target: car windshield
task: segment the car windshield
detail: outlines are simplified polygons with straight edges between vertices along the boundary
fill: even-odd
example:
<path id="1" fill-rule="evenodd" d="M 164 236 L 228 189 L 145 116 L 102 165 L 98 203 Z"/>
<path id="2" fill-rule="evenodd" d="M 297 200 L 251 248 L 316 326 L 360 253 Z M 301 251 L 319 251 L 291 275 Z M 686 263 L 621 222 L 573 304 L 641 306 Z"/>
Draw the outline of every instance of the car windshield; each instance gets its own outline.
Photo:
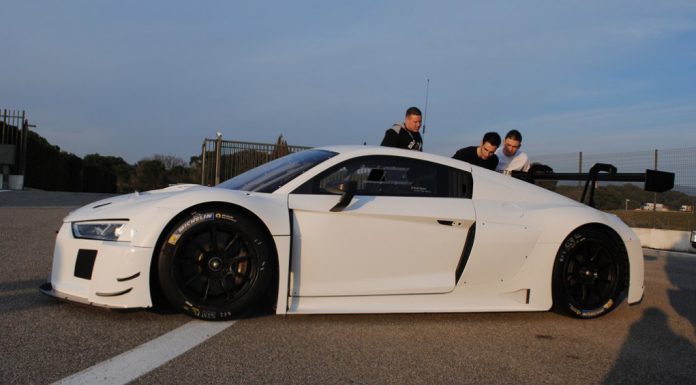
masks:
<path id="1" fill-rule="evenodd" d="M 307 150 L 284 156 L 238 175 L 220 184 L 216 187 L 234 190 L 257 192 L 271 193 L 298 176 L 313 167 L 336 155 L 337 153 L 324 150 Z"/>

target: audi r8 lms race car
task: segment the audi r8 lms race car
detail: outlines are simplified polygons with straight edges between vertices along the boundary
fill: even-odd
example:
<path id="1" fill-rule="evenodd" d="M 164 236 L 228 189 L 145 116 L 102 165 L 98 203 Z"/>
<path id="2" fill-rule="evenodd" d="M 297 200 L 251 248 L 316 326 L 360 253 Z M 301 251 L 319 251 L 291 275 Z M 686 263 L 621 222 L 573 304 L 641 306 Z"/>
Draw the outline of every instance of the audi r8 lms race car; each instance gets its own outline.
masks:
<path id="1" fill-rule="evenodd" d="M 618 218 L 530 183 L 439 155 L 383 147 L 335 146 L 307 150 L 288 155 L 245 172 L 214 187 L 178 185 L 159 190 L 119 196 L 92 203 L 68 214 L 57 235 L 50 281 L 41 286 L 43 293 L 65 300 L 111 308 L 145 308 L 153 306 L 154 294 L 159 293 L 176 309 L 203 320 L 231 318 L 264 301 L 271 300 L 277 314 L 310 313 L 486 312 L 555 310 L 580 318 L 593 318 L 615 309 L 624 299 L 631 305 L 641 301 L 644 289 L 643 256 L 639 238 Z"/>

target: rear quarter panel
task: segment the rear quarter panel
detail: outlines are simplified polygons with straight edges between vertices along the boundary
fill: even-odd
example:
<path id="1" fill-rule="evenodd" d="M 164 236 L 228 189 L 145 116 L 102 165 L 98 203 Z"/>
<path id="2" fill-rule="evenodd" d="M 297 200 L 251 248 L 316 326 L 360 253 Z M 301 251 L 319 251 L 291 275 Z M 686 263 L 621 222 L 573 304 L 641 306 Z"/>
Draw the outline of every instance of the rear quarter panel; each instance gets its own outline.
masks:
<path id="1" fill-rule="evenodd" d="M 642 296 L 643 284 L 643 259 L 638 239 L 631 229 L 618 218 L 529 183 L 473 166 L 474 182 L 474 192 L 473 196 L 476 213 L 476 236 L 471 255 L 462 279 L 466 284 L 495 285 L 499 291 L 513 291 L 523 289 L 532 289 L 533 299 L 551 306 L 551 289 L 553 266 L 557 252 L 565 238 L 576 229 L 584 225 L 595 224 L 612 230 L 621 238 L 628 253 L 630 268 L 629 302 L 635 302 Z"/>

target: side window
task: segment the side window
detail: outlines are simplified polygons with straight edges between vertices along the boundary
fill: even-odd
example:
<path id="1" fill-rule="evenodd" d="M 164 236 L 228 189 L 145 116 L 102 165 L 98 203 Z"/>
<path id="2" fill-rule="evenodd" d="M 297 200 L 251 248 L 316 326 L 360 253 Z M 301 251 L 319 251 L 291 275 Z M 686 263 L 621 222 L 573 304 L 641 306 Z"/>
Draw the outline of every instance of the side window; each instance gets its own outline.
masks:
<path id="1" fill-rule="evenodd" d="M 387 196 L 449 197 L 470 197 L 471 187 L 471 175 L 464 171 L 425 161 L 415 159 L 392 156 L 367 156 L 349 160 L 330 169 L 309 181 L 295 191 L 296 193 L 329 194 L 327 187 L 350 181 L 357 182 L 356 195 Z"/>

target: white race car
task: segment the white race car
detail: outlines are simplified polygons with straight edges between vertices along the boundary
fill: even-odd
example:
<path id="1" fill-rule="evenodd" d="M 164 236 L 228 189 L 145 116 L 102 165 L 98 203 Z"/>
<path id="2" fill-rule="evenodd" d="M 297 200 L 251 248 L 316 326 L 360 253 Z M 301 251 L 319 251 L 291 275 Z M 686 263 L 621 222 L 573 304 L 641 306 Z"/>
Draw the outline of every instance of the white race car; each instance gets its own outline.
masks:
<path id="1" fill-rule="evenodd" d="M 282 157 L 215 186 L 179 185 L 160 190 L 119 196 L 92 203 L 68 214 L 57 236 L 51 278 L 40 288 L 44 293 L 66 300 L 113 308 L 143 308 L 153 306 L 153 294 L 160 291 L 173 307 L 200 319 L 223 319 L 232 317 L 265 300 L 272 299 L 277 314 L 312 313 L 485 312 L 494 311 L 544 311 L 554 308 L 575 317 L 592 318 L 613 310 L 625 297 L 630 304 L 641 302 L 644 288 L 643 256 L 639 239 L 620 219 L 532 184 L 453 159 L 431 154 L 383 147 L 335 146 L 308 150 Z"/>

